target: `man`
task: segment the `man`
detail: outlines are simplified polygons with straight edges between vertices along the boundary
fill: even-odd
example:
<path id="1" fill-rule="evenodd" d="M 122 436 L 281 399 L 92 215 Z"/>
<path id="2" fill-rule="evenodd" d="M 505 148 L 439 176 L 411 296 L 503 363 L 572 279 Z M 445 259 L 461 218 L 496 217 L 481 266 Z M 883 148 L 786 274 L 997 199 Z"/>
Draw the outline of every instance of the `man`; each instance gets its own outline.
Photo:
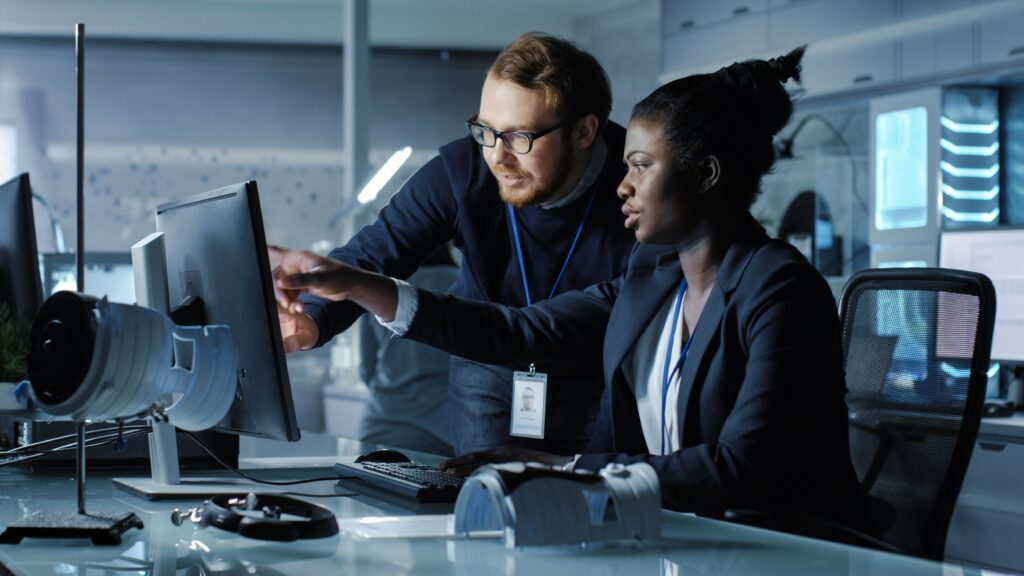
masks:
<path id="1" fill-rule="evenodd" d="M 535 396 L 535 393 L 532 388 L 527 387 L 523 391 L 521 398 L 522 406 L 521 410 L 525 412 L 534 412 L 533 404 Z"/>
<path id="2" fill-rule="evenodd" d="M 451 407 L 447 394 L 450 358 L 446 352 L 409 340 L 397 338 L 371 315 L 366 315 L 359 321 L 360 339 L 360 376 L 369 388 L 370 394 L 359 429 L 359 440 L 395 448 L 415 450 L 440 455 L 452 454 Z M 458 269 L 448 246 L 444 245 L 426 260 L 408 280 L 413 285 L 427 290 L 445 291 L 456 281 Z"/>
<path id="3" fill-rule="evenodd" d="M 449 240 L 462 252 L 463 261 L 451 294 L 521 307 L 622 274 L 635 239 L 624 225 L 616 189 L 625 171 L 621 163 L 624 129 L 607 121 L 612 105 L 607 76 L 594 58 L 561 39 L 532 32 L 516 39 L 500 53 L 484 80 L 479 111 L 467 123 L 470 135 L 443 146 L 435 157 L 414 174 L 381 212 L 377 221 L 361 230 L 347 244 L 330 252 L 330 258 L 405 279 L 438 247 Z M 480 364 L 452 357 L 449 384 L 456 455 L 513 444 L 563 454 L 576 454 L 585 447 L 597 415 L 603 385 L 599 358 L 566 358 L 556 365 L 536 365 L 532 371 L 548 377 L 544 439 L 510 437 L 514 369 Z M 336 303 L 305 297 L 303 313 L 281 312 L 282 333 L 287 351 L 319 346 L 350 326 L 364 310 L 348 302 Z M 412 316 L 412 311 L 400 309 L 396 324 Z"/>

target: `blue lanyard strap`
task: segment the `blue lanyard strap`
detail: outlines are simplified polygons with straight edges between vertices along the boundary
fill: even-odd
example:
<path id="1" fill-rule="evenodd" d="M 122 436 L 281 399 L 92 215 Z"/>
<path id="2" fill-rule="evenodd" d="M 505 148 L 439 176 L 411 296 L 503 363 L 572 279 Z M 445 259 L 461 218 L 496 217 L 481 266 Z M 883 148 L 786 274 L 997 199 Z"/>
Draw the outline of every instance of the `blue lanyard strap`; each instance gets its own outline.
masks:
<path id="1" fill-rule="evenodd" d="M 520 241 L 514 208 L 510 205 L 506 204 L 507 212 L 513 234 L 513 237 L 518 259 L 527 305 L 531 307 L 532 303 L 526 272 L 523 253 Z M 564 274 L 582 232 L 589 213 L 596 197 L 597 190 L 596 187 L 585 209 L 579 225 L 572 243 L 561 269 L 549 294 L 548 299 L 552 298 L 555 294 L 558 285 Z"/>
<path id="2" fill-rule="evenodd" d="M 687 287 L 685 276 L 679 287 L 676 297 L 674 310 L 663 373 L 662 400 L 662 424 L 661 428 L 662 438 L 661 454 L 665 454 L 667 430 L 666 417 L 666 406 L 668 393 L 672 377 L 680 371 L 687 354 L 692 338 L 692 331 L 686 341 L 674 368 L 670 371 L 674 342 L 682 306 L 683 297 Z"/>

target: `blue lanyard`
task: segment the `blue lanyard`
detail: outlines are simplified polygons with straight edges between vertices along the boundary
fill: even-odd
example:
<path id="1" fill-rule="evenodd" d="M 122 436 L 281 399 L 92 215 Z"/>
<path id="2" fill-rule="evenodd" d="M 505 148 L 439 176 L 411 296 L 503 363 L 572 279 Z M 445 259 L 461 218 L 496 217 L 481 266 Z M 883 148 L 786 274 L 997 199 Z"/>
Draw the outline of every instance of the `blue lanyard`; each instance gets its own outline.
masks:
<path id="1" fill-rule="evenodd" d="M 677 293 L 672 322 L 663 373 L 662 402 L 662 439 L 661 454 L 665 454 L 666 436 L 667 436 L 666 413 L 667 396 L 671 382 L 670 378 L 680 371 L 687 354 L 692 339 L 693 331 L 691 330 L 690 337 L 687 338 L 680 356 L 671 372 L 669 370 L 671 362 L 675 336 L 679 321 L 683 298 L 688 284 L 684 276 Z"/>
<path id="2" fill-rule="evenodd" d="M 518 258 L 527 305 L 531 307 L 532 303 L 525 268 L 524 259 L 519 237 L 514 208 L 510 205 L 506 204 L 507 212 L 512 230 L 516 250 Z M 586 207 L 569 251 L 548 297 L 548 299 L 553 297 L 559 283 L 563 276 L 572 255 L 582 232 L 588 215 L 590 211 L 597 193 L 596 187 Z"/>

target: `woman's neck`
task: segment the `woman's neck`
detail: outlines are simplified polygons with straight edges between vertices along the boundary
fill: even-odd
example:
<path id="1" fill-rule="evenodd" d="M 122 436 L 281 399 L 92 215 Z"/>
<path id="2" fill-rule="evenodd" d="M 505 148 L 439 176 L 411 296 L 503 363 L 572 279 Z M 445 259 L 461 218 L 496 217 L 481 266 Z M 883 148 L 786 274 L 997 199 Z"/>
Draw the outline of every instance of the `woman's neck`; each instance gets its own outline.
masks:
<path id="1" fill-rule="evenodd" d="M 699 234 L 692 240 L 681 244 L 678 249 L 678 257 L 685 277 L 687 281 L 687 291 L 694 296 L 699 297 L 706 294 L 713 285 L 723 258 L 727 244 L 719 235 L 711 233 L 711 227 L 703 227 L 705 232 Z"/>

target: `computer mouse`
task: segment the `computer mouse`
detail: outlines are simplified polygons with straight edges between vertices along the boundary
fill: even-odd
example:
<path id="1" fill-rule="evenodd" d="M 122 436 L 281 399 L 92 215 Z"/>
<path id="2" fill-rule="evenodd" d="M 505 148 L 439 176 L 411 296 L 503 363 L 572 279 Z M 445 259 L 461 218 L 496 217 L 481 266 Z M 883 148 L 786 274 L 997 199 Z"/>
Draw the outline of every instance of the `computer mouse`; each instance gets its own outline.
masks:
<path id="1" fill-rule="evenodd" d="M 406 455 L 399 451 L 388 449 L 379 449 L 362 455 L 356 458 L 355 463 L 372 462 L 404 463 L 412 461 Z"/>
<path id="2" fill-rule="evenodd" d="M 983 417 L 999 418 L 1012 417 L 1015 409 L 1015 405 L 1013 401 L 999 400 L 989 400 L 984 403 L 983 412 Z"/>

